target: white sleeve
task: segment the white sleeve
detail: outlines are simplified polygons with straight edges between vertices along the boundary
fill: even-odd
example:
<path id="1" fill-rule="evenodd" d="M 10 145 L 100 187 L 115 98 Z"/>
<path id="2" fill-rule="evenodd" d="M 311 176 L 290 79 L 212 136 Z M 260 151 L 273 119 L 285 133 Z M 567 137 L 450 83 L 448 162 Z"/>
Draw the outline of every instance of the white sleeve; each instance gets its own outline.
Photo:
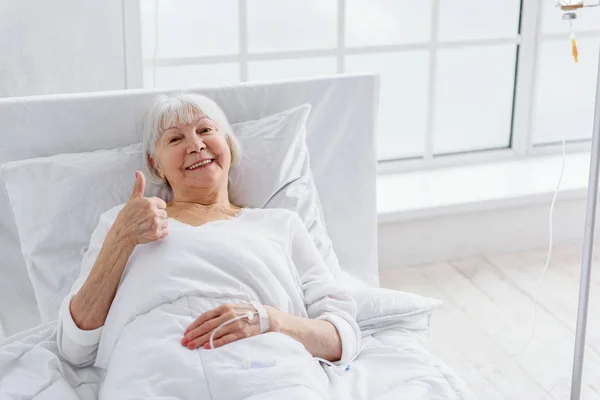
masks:
<path id="1" fill-rule="evenodd" d="M 342 358 L 334 364 L 341 365 L 347 363 L 355 357 L 358 352 L 360 343 L 360 329 L 356 321 L 356 303 L 349 293 L 335 281 L 334 277 L 322 258 L 309 233 L 298 216 L 294 215 L 292 219 L 290 229 L 291 233 L 290 252 L 301 281 L 308 317 L 314 319 L 322 319 L 331 322 L 336 328 L 341 339 L 342 347 Z"/>
<path id="2" fill-rule="evenodd" d="M 95 360 L 98 347 L 102 331 L 102 327 L 92 330 L 82 330 L 77 326 L 72 317 L 70 310 L 70 302 L 74 295 L 80 290 L 87 278 L 97 258 L 102 246 L 104 240 L 112 224 L 109 218 L 104 213 L 100 218 L 99 222 L 91 237 L 89 246 L 83 258 L 82 262 L 80 275 L 73 285 L 70 291 L 61 304 L 58 319 L 57 342 L 59 352 L 61 356 L 75 366 L 82 366 L 91 365 Z"/>

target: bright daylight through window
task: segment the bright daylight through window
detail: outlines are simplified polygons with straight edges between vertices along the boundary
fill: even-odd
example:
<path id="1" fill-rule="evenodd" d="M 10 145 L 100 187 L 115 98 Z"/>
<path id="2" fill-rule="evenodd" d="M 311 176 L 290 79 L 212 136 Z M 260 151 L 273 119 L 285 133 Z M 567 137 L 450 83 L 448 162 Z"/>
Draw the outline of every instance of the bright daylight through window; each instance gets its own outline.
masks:
<path id="1" fill-rule="evenodd" d="M 539 147 L 554 146 L 566 135 L 572 142 L 590 141 L 594 88 L 589 83 L 594 79 L 600 33 L 595 12 L 584 13 L 576 23 L 581 57 L 594 58 L 593 62 L 574 64 L 569 56 L 568 25 L 562 21 L 553 0 L 524 4 L 519 0 L 485 2 L 477 0 L 429 1 L 392 0 L 224 0 L 217 2 L 205 0 L 141 0 L 141 18 L 145 87 L 185 87 L 236 82 L 376 71 L 381 74 L 381 87 L 378 138 L 378 157 L 381 162 L 421 158 L 425 164 L 443 156 L 502 153 L 527 156 Z"/>

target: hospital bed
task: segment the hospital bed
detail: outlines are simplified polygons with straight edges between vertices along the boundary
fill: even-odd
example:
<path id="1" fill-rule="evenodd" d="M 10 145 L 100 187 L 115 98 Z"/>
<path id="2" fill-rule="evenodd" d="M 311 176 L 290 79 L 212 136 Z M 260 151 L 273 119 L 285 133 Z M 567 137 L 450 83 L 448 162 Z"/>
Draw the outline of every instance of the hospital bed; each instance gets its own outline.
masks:
<path id="1" fill-rule="evenodd" d="M 325 224 L 343 271 L 345 284 L 368 295 L 361 300 L 363 317 L 377 316 L 362 324 L 364 348 L 349 370 L 330 375 L 332 398 L 381 399 L 465 399 L 471 396 L 464 384 L 447 366 L 428 351 L 427 346 L 430 316 L 439 302 L 412 294 L 378 289 L 376 187 L 376 165 L 375 134 L 380 80 L 377 75 L 360 74 L 285 81 L 249 83 L 221 86 L 208 86 L 188 90 L 209 96 L 223 108 L 231 123 L 261 118 L 306 103 L 313 106 L 306 125 L 310 164 L 320 199 Z M 114 148 L 137 143 L 139 122 L 155 96 L 169 90 L 130 90 L 96 93 L 57 95 L 0 100 L 0 164 L 25 159 Z M 90 367 L 77 370 L 61 360 L 53 343 L 54 323 L 41 320 L 27 269 L 21 255 L 17 231 L 0 181 L 0 261 L 1 283 L 0 321 L 7 337 L 0 342 L 0 398 L 83 398 L 93 398 L 97 386 L 84 384 L 99 373 Z M 74 208 L 87 206 L 73 203 Z"/>

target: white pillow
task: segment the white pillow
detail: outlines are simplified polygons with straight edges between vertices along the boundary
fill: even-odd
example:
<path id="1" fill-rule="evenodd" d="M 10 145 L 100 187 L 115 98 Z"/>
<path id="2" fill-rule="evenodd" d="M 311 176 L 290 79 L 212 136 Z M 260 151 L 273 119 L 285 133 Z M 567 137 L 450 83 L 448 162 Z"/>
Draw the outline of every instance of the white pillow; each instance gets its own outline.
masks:
<path id="1" fill-rule="evenodd" d="M 372 288 L 352 276 L 343 270 L 339 276 L 338 281 L 345 286 L 355 300 L 357 307 L 356 319 L 361 329 L 362 337 L 392 327 L 400 327 L 418 330 L 427 329 L 429 324 L 429 318 L 434 311 L 442 305 L 442 301 L 438 299 L 424 296 L 413 293 L 383 288 Z"/>
<path id="2" fill-rule="evenodd" d="M 427 297 L 412 293 L 383 288 L 370 288 L 350 291 L 357 304 L 357 321 L 364 336 L 375 333 L 393 326 L 419 330 L 428 328 L 430 315 L 442 305 L 442 301 L 438 299 Z"/>
<path id="3" fill-rule="evenodd" d="M 50 157 L 32 159 L 13 162 L 0 166 L 0 176 L 4 183 L 18 233 L 21 250 L 33 289 L 42 323 L 56 319 L 60 303 L 79 273 L 81 260 L 100 215 L 105 211 L 127 200 L 127 191 L 131 192 L 135 171 L 143 166 L 140 145 L 133 145 L 124 148 L 86 153 L 63 154 Z M 156 195 L 156 187 L 148 184 L 147 195 Z"/>
<path id="4" fill-rule="evenodd" d="M 18 233 L 22 252 L 43 323 L 55 319 L 61 302 L 79 273 L 81 260 L 100 215 L 112 207 L 127 201 L 133 186 L 135 170 L 143 169 L 141 145 L 137 144 L 118 149 L 83 153 L 65 154 L 8 163 L 0 166 L 0 178 L 4 183 Z M 239 123 L 232 126 L 241 144 L 243 156 L 240 165 L 230 172 L 230 195 L 234 203 L 254 207 L 284 207 L 298 212 L 334 273 L 340 269 L 322 220 L 318 198 L 309 165 L 308 152 L 305 142 L 305 123 L 310 111 L 310 105 L 304 105 L 258 120 Z M 145 196 L 158 195 L 166 199 L 167 193 L 158 193 L 158 187 L 148 184 Z"/>
<path id="5" fill-rule="evenodd" d="M 309 151 L 306 142 L 306 123 L 311 107 L 307 104 L 258 120 L 231 125 L 241 144 L 242 156 L 241 163 L 230 171 L 230 199 L 235 204 L 258 208 L 283 208 L 292 210 L 298 213 L 312 237 L 315 244 L 334 276 L 338 276 L 340 269 L 339 263 L 327 231 L 319 198 L 310 165 Z"/>

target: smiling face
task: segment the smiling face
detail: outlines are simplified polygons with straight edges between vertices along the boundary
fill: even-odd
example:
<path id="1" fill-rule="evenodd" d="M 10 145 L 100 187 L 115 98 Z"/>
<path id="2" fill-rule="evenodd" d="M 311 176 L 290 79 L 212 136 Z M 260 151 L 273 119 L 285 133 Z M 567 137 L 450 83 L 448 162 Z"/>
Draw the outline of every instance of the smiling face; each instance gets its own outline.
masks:
<path id="1" fill-rule="evenodd" d="M 231 152 L 225 135 L 214 121 L 201 113 L 197 113 L 189 124 L 179 121 L 163 130 L 161 135 L 156 143 L 154 157 L 149 157 L 150 162 L 160 175 L 168 181 L 176 197 L 178 193 L 189 193 L 198 190 L 213 190 L 217 191 L 227 186 L 229 169 L 231 164 Z"/>

